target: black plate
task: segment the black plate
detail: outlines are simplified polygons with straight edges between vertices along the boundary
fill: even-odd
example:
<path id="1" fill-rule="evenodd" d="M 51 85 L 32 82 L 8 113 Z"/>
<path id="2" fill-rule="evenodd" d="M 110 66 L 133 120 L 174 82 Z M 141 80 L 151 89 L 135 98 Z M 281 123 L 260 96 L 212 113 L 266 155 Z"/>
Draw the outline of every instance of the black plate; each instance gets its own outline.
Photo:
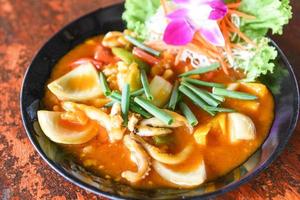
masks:
<path id="1" fill-rule="evenodd" d="M 263 77 L 262 81 L 269 86 L 274 96 L 276 104 L 275 119 L 269 135 L 260 149 L 254 154 L 242 165 L 227 175 L 211 183 L 206 184 L 194 189 L 190 190 L 156 189 L 158 190 L 137 190 L 125 185 L 93 175 L 82 167 L 77 165 L 59 150 L 59 146 L 52 142 L 42 133 L 36 120 L 36 112 L 39 107 L 39 103 L 44 94 L 44 86 L 46 81 L 49 77 L 51 71 L 56 62 L 74 47 L 82 42 L 89 37 L 115 30 L 124 30 L 124 25 L 121 19 L 121 15 L 124 9 L 122 4 L 98 10 L 80 18 L 64 28 L 56 34 L 42 47 L 33 60 L 27 71 L 25 76 L 21 93 L 21 110 L 23 123 L 29 138 L 36 149 L 44 160 L 58 173 L 71 182 L 94 193 L 111 198 L 120 199 L 181 199 L 186 198 L 197 199 L 208 198 L 225 193 L 247 182 L 263 170 L 269 166 L 271 162 L 275 160 L 287 143 L 296 125 L 299 109 L 299 93 L 296 79 L 292 69 L 286 57 L 273 41 L 273 45 L 277 48 L 279 55 L 277 61 L 277 69 L 274 74 Z"/>

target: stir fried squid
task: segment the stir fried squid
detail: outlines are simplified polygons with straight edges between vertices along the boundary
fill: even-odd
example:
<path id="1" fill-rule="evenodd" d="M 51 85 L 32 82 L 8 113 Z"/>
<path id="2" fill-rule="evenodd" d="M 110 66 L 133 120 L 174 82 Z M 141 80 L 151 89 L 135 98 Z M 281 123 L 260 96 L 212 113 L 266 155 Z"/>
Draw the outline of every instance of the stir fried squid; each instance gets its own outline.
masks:
<path id="1" fill-rule="evenodd" d="M 143 149 L 141 145 L 140 145 L 128 135 L 127 134 L 124 138 L 124 144 L 129 150 L 131 154 L 131 160 L 136 164 L 138 169 L 137 172 L 128 171 L 122 172 L 121 176 L 131 182 L 136 182 L 146 177 L 148 174 L 151 168 L 150 167 L 150 161 L 149 157 L 145 151 Z"/>

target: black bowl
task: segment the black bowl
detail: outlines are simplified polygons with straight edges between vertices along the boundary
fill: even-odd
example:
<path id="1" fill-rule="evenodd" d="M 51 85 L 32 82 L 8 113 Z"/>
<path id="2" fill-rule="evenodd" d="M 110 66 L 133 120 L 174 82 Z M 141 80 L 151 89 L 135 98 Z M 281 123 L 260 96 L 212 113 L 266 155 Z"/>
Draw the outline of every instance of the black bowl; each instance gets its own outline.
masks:
<path id="1" fill-rule="evenodd" d="M 296 79 L 292 69 L 286 57 L 273 41 L 273 45 L 277 48 L 279 55 L 277 61 L 277 69 L 273 74 L 262 77 L 261 81 L 268 85 L 274 96 L 276 104 L 275 119 L 268 137 L 258 151 L 254 154 L 242 165 L 225 176 L 211 183 L 208 183 L 192 190 L 164 189 L 150 190 L 138 190 L 126 185 L 102 178 L 94 175 L 75 163 L 60 150 L 58 145 L 50 141 L 42 132 L 36 120 L 36 112 L 40 105 L 40 101 L 44 94 L 44 86 L 46 81 L 49 77 L 51 71 L 56 62 L 74 47 L 90 37 L 113 30 L 124 30 L 124 25 L 121 19 L 121 15 L 124 9 L 122 4 L 98 10 L 80 18 L 64 28 L 56 34 L 42 47 L 33 60 L 27 71 L 25 76 L 21 93 L 21 112 L 24 125 L 29 138 L 36 149 L 44 160 L 58 173 L 71 182 L 96 194 L 116 199 L 181 199 L 186 198 L 197 199 L 208 198 L 225 193 L 249 181 L 268 166 L 274 161 L 286 145 L 296 126 L 299 109 L 299 93 Z"/>

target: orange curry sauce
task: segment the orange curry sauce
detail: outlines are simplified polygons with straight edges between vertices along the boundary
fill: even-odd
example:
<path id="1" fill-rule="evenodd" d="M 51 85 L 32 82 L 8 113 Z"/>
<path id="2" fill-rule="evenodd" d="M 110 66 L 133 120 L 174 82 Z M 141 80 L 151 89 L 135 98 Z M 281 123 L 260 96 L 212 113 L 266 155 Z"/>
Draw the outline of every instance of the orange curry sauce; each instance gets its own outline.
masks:
<path id="1" fill-rule="evenodd" d="M 207 137 L 207 142 L 206 146 L 201 146 L 196 143 L 194 137 L 183 127 L 174 129 L 174 140 L 172 144 L 168 146 L 168 152 L 173 153 L 178 152 L 189 143 L 193 143 L 194 149 L 187 160 L 176 166 L 172 166 L 173 169 L 187 170 L 191 169 L 200 162 L 203 156 L 205 162 L 208 180 L 212 180 L 223 175 L 224 175 L 243 163 L 252 154 L 258 149 L 267 136 L 273 120 L 274 114 L 274 103 L 273 98 L 270 92 L 266 90 L 266 94 L 258 98 L 259 107 L 255 110 L 251 109 L 247 106 L 247 101 L 228 99 L 223 103 L 223 107 L 232 108 L 248 116 L 252 119 L 256 127 L 256 139 L 249 141 L 242 141 L 232 144 L 229 142 L 229 136 L 223 134 L 217 129 L 210 132 Z M 62 145 L 63 148 L 74 155 L 79 163 L 96 173 L 102 176 L 126 183 L 127 181 L 121 177 L 121 173 L 128 170 L 136 171 L 136 166 L 130 159 L 130 151 L 124 146 L 122 141 L 110 143 L 105 129 L 100 126 L 98 136 L 86 143 L 81 145 Z M 94 57 L 95 52 L 101 41 L 101 37 L 95 37 L 88 40 L 75 48 L 63 57 L 54 68 L 48 83 L 60 77 L 73 69 L 71 63 L 81 58 Z M 147 177 L 139 182 L 132 184 L 134 187 L 145 188 L 178 187 L 164 180 L 152 169 Z M 213 118 L 199 108 L 188 102 L 189 105 L 198 119 L 199 122 L 198 126 L 208 123 Z M 59 100 L 47 89 L 44 99 L 44 104 L 48 110 L 53 110 L 54 106 L 58 107 L 60 104 Z M 214 73 L 210 81 L 224 83 L 230 83 L 233 81 L 221 71 Z M 250 89 L 242 85 L 238 90 L 257 95 Z M 183 72 L 184 66 L 178 66 L 172 69 L 178 74 Z M 208 77 L 203 77 L 204 80 Z M 194 130 L 198 129 L 195 126 Z"/>

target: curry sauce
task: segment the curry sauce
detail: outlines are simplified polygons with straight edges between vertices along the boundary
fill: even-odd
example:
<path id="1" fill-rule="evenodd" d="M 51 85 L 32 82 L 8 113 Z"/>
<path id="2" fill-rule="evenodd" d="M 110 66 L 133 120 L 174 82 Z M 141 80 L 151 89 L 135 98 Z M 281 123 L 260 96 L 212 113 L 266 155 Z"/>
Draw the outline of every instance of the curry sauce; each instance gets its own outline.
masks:
<path id="1" fill-rule="evenodd" d="M 274 101 L 272 95 L 267 89 L 263 92 L 255 90 L 255 85 L 241 83 L 237 91 L 245 92 L 258 96 L 258 100 L 254 101 L 246 101 L 228 98 L 225 101 L 222 105 L 235 110 L 248 116 L 253 120 L 256 130 L 256 136 L 254 140 L 240 141 L 231 144 L 228 134 L 224 134 L 218 125 L 214 126 L 209 132 L 206 138 L 206 145 L 199 145 L 195 140 L 194 136 L 188 131 L 186 127 L 175 128 L 172 137 L 172 142 L 168 145 L 163 145 L 159 148 L 167 149 L 169 153 L 176 153 L 181 151 L 187 144 L 191 144 L 193 148 L 192 152 L 186 160 L 178 165 L 168 166 L 171 169 L 182 171 L 187 171 L 194 168 L 204 158 L 208 182 L 226 174 L 247 160 L 262 144 L 269 132 L 274 116 Z M 131 161 L 129 150 L 124 145 L 121 140 L 110 144 L 105 127 L 99 127 L 98 135 L 88 142 L 84 144 L 76 145 L 62 145 L 65 151 L 72 153 L 75 157 L 77 162 L 99 175 L 116 180 L 121 182 L 128 183 L 125 179 L 121 177 L 121 173 L 128 170 L 137 171 L 135 163 Z M 86 41 L 65 55 L 57 64 L 52 71 L 49 83 L 65 74 L 73 69 L 72 63 L 79 59 L 94 56 L 102 37 L 95 37 Z M 148 176 L 136 183 L 129 183 L 135 187 L 144 188 L 180 187 L 169 182 L 160 177 L 152 168 Z M 206 124 L 213 123 L 214 118 L 224 114 L 220 113 L 214 117 L 211 116 L 196 106 L 190 101 L 186 99 L 188 105 L 194 113 L 200 123 L 194 129 L 194 132 L 199 127 Z M 44 103 L 48 110 L 62 110 L 60 106 L 60 101 L 46 88 Z M 220 83 L 229 84 L 233 82 L 232 78 L 225 75 L 223 71 L 217 71 L 208 80 Z M 78 84 L 82 87 L 88 87 L 89 81 L 89 77 L 82 77 L 82 80 L 71 80 L 76 88 Z M 181 74 L 186 63 L 181 63 L 177 66 L 172 68 L 175 74 Z M 207 74 L 199 78 L 203 80 L 208 79 Z M 100 96 L 98 100 L 105 104 L 105 100 Z M 94 105 L 93 102 L 84 102 L 89 105 Z M 175 81 L 175 78 L 170 81 Z"/>

